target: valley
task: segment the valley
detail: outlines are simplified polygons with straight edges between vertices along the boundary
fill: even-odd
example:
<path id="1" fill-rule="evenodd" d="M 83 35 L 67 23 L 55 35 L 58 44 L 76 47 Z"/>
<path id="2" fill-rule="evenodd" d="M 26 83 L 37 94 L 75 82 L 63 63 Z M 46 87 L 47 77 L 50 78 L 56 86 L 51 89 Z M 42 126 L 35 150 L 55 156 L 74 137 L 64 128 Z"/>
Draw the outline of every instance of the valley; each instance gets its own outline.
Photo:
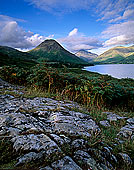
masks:
<path id="1" fill-rule="evenodd" d="M 133 155 L 134 151 L 133 147 L 134 103 L 134 80 L 129 78 L 123 79 L 117 79 L 110 76 L 82 70 L 84 66 L 94 65 L 65 50 L 59 43 L 54 40 L 46 40 L 30 52 L 21 52 L 9 47 L 0 47 L 1 66 L 0 69 L 0 129 L 0 163 L 1 161 L 0 169 L 9 169 L 22 170 L 20 169 L 51 170 L 62 169 L 85 170 L 91 169 L 98 170 L 102 170 L 107 169 L 112 170 L 116 169 L 127 170 L 133 170 L 134 166 L 133 161 Z M 95 55 L 95 59 L 99 58 Z"/>

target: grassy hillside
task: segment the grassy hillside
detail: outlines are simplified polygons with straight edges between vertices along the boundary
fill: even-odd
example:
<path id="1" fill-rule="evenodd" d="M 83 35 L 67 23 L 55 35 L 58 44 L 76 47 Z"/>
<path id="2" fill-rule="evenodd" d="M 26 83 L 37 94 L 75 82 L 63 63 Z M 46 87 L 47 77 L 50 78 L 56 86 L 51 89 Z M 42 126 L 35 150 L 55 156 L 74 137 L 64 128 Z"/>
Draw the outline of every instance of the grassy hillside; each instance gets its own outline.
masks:
<path id="1" fill-rule="evenodd" d="M 119 46 L 121 47 L 116 47 L 112 48 L 109 50 L 100 55 L 96 58 L 95 58 L 94 62 L 96 62 L 106 64 L 114 64 L 118 63 L 123 64 L 127 63 L 125 64 L 130 64 L 134 63 L 134 46 L 127 47 L 123 47 Z"/>
<path id="2" fill-rule="evenodd" d="M 36 64 L 38 63 L 35 61 L 36 57 L 24 52 L 21 52 L 15 49 L 9 47 L 1 46 L 0 47 L 0 66 L 9 65 L 7 66 L 14 65 L 21 67 L 30 67 L 35 65 Z"/>
<path id="3" fill-rule="evenodd" d="M 38 61 L 42 61 L 43 60 L 51 62 L 58 62 L 66 64 L 67 63 L 74 64 L 87 65 L 87 62 L 83 60 L 66 50 L 57 42 L 54 40 L 45 40 L 45 41 L 35 48 L 32 50 L 28 52 L 33 55 L 38 57 Z"/>

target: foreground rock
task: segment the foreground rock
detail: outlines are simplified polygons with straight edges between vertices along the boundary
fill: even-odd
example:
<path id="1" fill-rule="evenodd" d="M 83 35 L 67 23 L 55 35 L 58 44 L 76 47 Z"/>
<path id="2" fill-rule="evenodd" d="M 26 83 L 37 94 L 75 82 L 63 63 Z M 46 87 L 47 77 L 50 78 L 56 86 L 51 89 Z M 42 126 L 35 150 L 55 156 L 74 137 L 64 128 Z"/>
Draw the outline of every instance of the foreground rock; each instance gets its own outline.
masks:
<path id="1" fill-rule="evenodd" d="M 32 99 L 22 98 L 23 97 L 16 98 L 13 96 L 8 94 L 4 94 L 0 96 L 0 140 L 6 140 L 10 143 L 13 150 L 13 154 L 15 158 L 15 166 L 22 167 L 28 164 L 32 163 L 37 169 L 44 170 L 57 170 L 55 169 L 64 170 L 86 170 L 91 169 L 95 170 L 114 169 L 114 164 L 117 164 L 117 160 L 116 157 L 109 148 L 107 148 L 102 144 L 98 144 L 97 148 L 90 148 L 90 139 L 96 136 L 102 132 L 99 127 L 93 119 L 87 114 L 77 112 L 72 110 L 81 109 L 81 108 L 78 104 L 70 101 L 60 101 L 48 98 L 39 98 L 37 97 Z M 20 94 L 21 88 L 19 87 L 12 86 L 0 80 L 0 89 L 7 91 L 14 91 Z M 103 126 L 110 127 L 109 121 L 102 121 L 99 123 Z M 133 120 L 128 120 L 128 124 L 129 123 L 133 124 Z M 127 161 L 131 164 L 131 158 Z M 123 154 L 121 155 L 123 160 Z M 112 120 L 115 120 L 115 116 L 113 119 Z M 101 146 L 99 150 L 99 145 Z M 128 159 L 127 155 L 125 155 Z M 109 120 L 111 121 L 110 117 Z"/>

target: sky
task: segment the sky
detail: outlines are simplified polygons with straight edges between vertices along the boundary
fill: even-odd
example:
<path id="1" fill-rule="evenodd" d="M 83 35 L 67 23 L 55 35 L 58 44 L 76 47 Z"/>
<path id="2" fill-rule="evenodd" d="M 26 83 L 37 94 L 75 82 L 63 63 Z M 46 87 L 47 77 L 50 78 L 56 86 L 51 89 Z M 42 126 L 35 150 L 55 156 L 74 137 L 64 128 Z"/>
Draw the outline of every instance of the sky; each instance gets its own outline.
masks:
<path id="1" fill-rule="evenodd" d="M 128 46 L 134 44 L 134 0 L 0 0 L 0 45 L 8 46 L 24 51 L 30 50 L 38 45 L 46 39 L 55 39 L 60 43 L 68 50 L 74 53 L 79 50 L 83 49 L 100 54 L 112 47 L 117 46 Z"/>

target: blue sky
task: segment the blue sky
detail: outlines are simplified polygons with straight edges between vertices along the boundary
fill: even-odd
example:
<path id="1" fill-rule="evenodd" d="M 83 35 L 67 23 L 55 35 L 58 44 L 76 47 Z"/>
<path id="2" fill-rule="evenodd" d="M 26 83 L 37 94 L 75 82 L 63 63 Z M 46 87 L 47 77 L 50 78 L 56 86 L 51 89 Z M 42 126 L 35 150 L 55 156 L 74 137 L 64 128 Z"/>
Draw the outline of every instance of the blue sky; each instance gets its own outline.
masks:
<path id="1" fill-rule="evenodd" d="M 81 49 L 88 50 L 99 54 L 110 48 L 114 46 L 122 45 L 126 46 L 134 44 L 134 0 L 0 0 L 0 45 L 10 46 L 18 49 L 25 50 L 32 49 L 46 39 L 51 38 L 55 39 L 61 43 L 64 47 L 72 52 L 75 52 Z"/>

